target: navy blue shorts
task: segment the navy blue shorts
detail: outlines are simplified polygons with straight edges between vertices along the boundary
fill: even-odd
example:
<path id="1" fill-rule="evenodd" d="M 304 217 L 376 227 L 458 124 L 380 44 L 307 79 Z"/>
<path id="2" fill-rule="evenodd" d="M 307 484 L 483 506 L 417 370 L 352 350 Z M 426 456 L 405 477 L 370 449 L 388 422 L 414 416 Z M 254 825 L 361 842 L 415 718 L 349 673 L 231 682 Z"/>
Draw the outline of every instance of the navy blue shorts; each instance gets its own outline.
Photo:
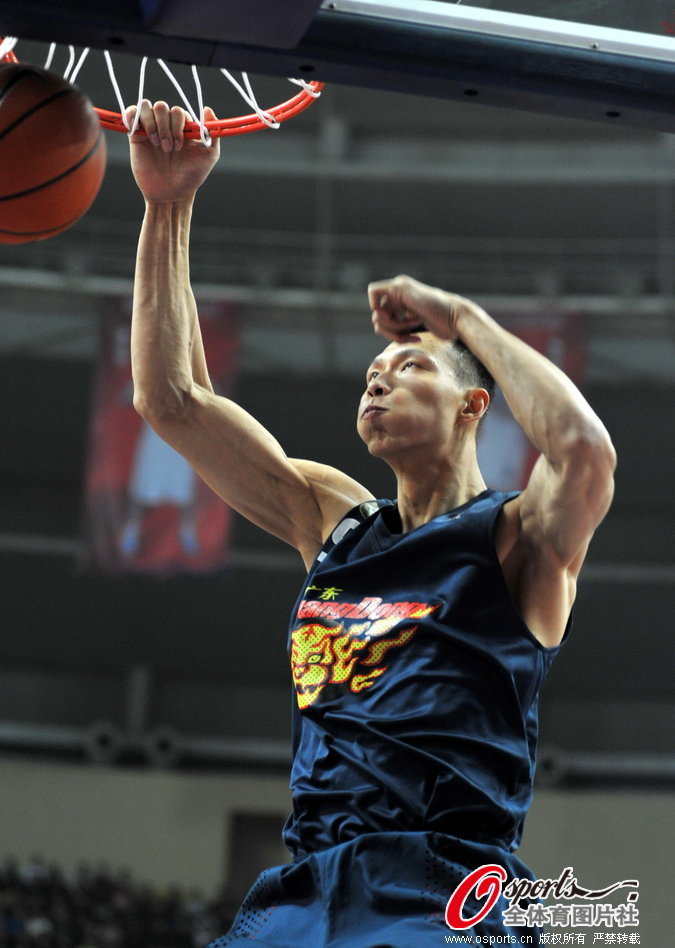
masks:
<path id="1" fill-rule="evenodd" d="M 425 948 L 450 944 L 446 936 L 463 936 L 454 944 L 475 945 L 540 945 L 537 928 L 517 928 L 504 926 L 501 912 L 509 904 L 502 898 L 483 921 L 465 932 L 453 932 L 445 923 L 445 908 L 450 895 L 471 870 L 486 863 L 500 863 L 511 876 L 532 878 L 531 873 L 517 858 L 496 847 L 479 845 L 434 833 L 373 833 L 306 856 L 293 863 L 264 871 L 253 885 L 239 911 L 229 933 L 216 940 L 208 948 L 225 948 L 256 945 L 262 948 Z M 467 900 L 465 912 L 477 913 L 482 903 Z"/>

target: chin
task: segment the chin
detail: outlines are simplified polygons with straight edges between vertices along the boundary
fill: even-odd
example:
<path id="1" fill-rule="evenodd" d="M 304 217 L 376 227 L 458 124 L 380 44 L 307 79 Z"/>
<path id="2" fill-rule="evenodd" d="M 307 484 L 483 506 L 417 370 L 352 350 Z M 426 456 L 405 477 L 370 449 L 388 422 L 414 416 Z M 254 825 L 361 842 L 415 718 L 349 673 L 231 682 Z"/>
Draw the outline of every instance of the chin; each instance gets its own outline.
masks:
<path id="1" fill-rule="evenodd" d="M 395 447 L 387 437 L 380 438 L 374 437 L 367 442 L 367 446 L 369 453 L 372 457 L 380 458 L 387 461 L 398 452 Z"/>
<path id="2" fill-rule="evenodd" d="M 376 436 L 371 436 L 367 438 L 362 435 L 360 435 L 370 455 L 377 457 L 382 456 L 383 452 L 386 450 L 382 439 Z"/>

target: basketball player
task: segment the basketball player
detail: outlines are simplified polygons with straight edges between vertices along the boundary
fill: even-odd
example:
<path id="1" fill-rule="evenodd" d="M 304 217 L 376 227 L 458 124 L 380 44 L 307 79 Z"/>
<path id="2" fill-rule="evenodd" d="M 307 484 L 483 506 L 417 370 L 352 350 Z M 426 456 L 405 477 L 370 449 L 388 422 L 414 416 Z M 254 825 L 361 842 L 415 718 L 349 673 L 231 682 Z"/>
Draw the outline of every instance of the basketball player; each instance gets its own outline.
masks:
<path id="1" fill-rule="evenodd" d="M 283 832 L 294 862 L 265 872 L 251 890 L 229 934 L 213 943 L 218 948 L 254 943 L 269 948 L 414 948 L 445 943 L 447 898 L 471 871 L 483 865 L 502 866 L 509 877 L 528 877 L 528 871 L 514 855 L 531 797 L 536 743 L 538 690 L 569 628 L 576 581 L 591 537 L 611 503 L 615 455 L 608 434 L 581 394 L 556 366 L 503 329 L 474 302 L 403 276 L 370 285 L 368 295 L 374 328 L 390 342 L 369 366 L 357 416 L 357 431 L 371 453 L 386 462 L 396 475 L 396 500 L 385 503 L 340 471 L 315 462 L 288 458 L 273 436 L 236 404 L 214 394 L 205 364 L 188 267 L 189 220 L 195 194 L 217 160 L 218 148 L 182 141 L 183 111 L 145 102 L 140 117 L 149 137 L 132 140 L 132 167 L 147 204 L 137 258 L 132 349 L 136 407 L 161 436 L 185 456 L 213 490 L 240 513 L 298 550 L 309 572 L 291 616 L 289 646 L 296 697 L 294 710 L 293 811 Z M 487 489 L 476 460 L 476 430 L 489 405 L 493 376 L 521 428 L 541 453 L 524 491 L 506 494 Z M 503 896 L 487 916 L 466 930 L 467 944 L 539 944 L 539 934 L 524 906 L 509 906 Z M 471 892 L 462 909 L 465 920 L 478 915 L 483 901 Z"/>

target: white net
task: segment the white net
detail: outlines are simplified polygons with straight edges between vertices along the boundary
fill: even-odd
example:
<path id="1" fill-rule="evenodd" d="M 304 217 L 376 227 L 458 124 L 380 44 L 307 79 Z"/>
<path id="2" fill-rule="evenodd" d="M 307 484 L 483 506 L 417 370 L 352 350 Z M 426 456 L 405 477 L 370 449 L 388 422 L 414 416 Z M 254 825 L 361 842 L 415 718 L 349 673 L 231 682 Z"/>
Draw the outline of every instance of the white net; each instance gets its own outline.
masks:
<path id="1" fill-rule="evenodd" d="M 231 118 L 208 121 L 204 118 L 205 99 L 202 81 L 195 65 L 187 67 L 191 85 L 190 94 L 185 92 L 186 84 L 176 76 L 176 66 L 170 67 L 163 59 L 151 60 L 144 56 L 140 61 L 138 72 L 138 83 L 133 100 L 123 94 L 111 53 L 107 49 L 103 53 L 109 79 L 119 111 L 97 108 L 101 124 L 106 128 L 131 134 L 137 130 L 141 102 L 146 98 L 166 98 L 167 87 L 179 97 L 182 106 L 190 117 L 185 130 L 187 137 L 200 138 L 207 145 L 213 137 L 246 133 L 263 129 L 278 129 L 282 123 L 307 108 L 321 93 L 324 84 L 316 81 L 306 81 L 300 78 L 292 78 L 285 80 L 300 88 L 291 98 L 270 108 L 263 108 L 253 90 L 250 76 L 245 72 L 240 73 L 240 80 L 224 67 L 218 70 L 252 111 L 247 114 Z M 42 63 L 33 63 L 59 73 L 70 82 L 75 83 L 89 57 L 90 49 L 85 48 L 78 52 L 71 46 L 65 47 L 65 63 L 59 68 L 57 64 L 63 58 L 64 48 L 51 43 Z M 156 64 L 166 80 L 164 88 L 158 92 L 147 87 L 148 64 Z M 0 61 L 16 61 L 16 38 L 6 37 L 0 41 Z M 126 114 L 129 105 L 137 105 L 133 124 L 129 124 Z"/>

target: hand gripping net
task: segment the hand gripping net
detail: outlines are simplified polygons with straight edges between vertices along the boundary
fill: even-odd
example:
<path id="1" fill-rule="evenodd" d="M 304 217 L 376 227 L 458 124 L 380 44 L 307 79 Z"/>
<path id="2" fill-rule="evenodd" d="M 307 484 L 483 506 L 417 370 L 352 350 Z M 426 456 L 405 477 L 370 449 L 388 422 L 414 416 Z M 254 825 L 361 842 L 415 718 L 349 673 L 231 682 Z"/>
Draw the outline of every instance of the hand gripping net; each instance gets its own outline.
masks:
<path id="1" fill-rule="evenodd" d="M 190 66 L 198 107 L 194 108 L 167 64 L 159 58 L 157 62 L 179 94 L 184 109 L 192 118 L 185 123 L 184 136 L 193 139 L 199 138 L 207 145 L 213 137 L 244 134 L 267 128 L 278 129 L 282 123 L 308 108 L 320 95 L 324 84 L 317 81 L 307 82 L 301 79 L 288 79 L 301 90 L 285 102 L 265 110 L 258 104 L 247 73 L 241 72 L 241 83 L 227 69 L 221 68 L 220 72 L 233 86 L 253 112 L 238 117 L 205 121 L 202 88 L 196 66 Z M 144 90 L 148 57 L 141 59 L 137 99 L 135 103 L 137 107 L 134 123 L 130 126 L 125 117 L 126 108 L 109 51 L 105 50 L 104 55 L 110 79 L 118 104 L 119 112 L 95 107 L 101 125 L 110 130 L 132 134 L 136 131 L 139 122 L 140 104 L 145 96 Z M 63 72 L 63 77 L 74 83 L 88 56 L 90 49 L 86 48 L 77 56 L 74 46 L 69 46 L 69 60 Z M 0 62 L 19 62 L 13 50 L 17 42 L 15 37 L 0 38 Z M 52 42 L 44 65 L 45 69 L 51 69 L 57 45 Z"/>

